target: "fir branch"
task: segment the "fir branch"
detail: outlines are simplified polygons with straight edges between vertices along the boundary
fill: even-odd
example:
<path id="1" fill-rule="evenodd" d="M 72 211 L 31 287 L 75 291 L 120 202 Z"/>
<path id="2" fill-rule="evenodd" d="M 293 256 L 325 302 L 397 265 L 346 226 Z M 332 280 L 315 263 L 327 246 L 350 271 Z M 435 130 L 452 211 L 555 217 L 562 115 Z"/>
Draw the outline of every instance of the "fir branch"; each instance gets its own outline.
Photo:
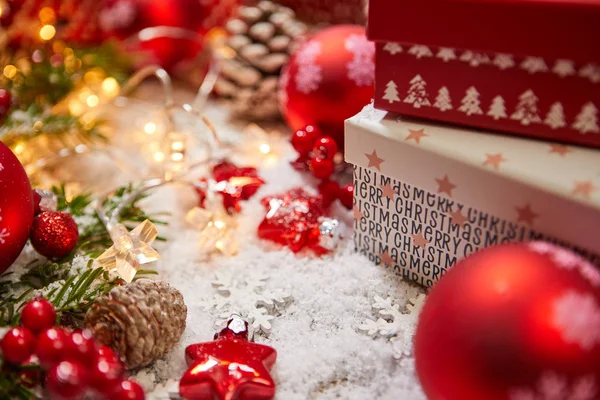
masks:
<path id="1" fill-rule="evenodd" d="M 62 316 L 74 321 L 80 321 L 95 298 L 109 291 L 117 285 L 123 283 L 120 279 L 112 277 L 100 268 L 93 269 L 93 260 L 113 244 L 110 236 L 95 210 L 91 194 L 86 193 L 75 196 L 68 201 L 65 187 L 64 185 L 51 188 L 57 199 L 57 210 L 70 213 L 76 220 L 84 218 L 86 225 L 80 225 L 80 233 L 77 246 L 71 254 L 58 260 L 35 261 L 27 272 L 21 276 L 18 282 L 0 283 L 0 326 L 18 323 L 20 308 L 34 291 L 42 294 L 52 302 Z M 122 210 L 120 223 L 130 224 L 147 219 L 158 225 L 166 223 L 157 219 L 157 215 L 148 215 L 138 206 L 138 202 L 146 196 L 141 194 Z M 135 188 L 131 185 L 117 189 L 114 195 L 103 201 L 102 206 L 105 213 L 109 214 L 120 204 L 123 199 L 133 193 Z M 137 276 L 156 273 L 150 270 L 139 270 Z M 23 288 L 18 296 L 8 294 L 11 288 L 13 293 L 22 286 Z"/>

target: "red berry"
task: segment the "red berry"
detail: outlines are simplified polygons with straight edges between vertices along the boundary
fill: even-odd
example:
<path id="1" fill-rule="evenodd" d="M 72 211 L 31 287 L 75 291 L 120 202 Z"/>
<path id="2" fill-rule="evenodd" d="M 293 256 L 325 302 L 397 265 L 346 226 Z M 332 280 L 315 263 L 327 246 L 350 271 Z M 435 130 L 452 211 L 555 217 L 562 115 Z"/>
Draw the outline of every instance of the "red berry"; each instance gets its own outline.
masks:
<path id="1" fill-rule="evenodd" d="M 302 155 L 308 155 L 312 149 L 315 142 L 319 136 L 317 129 L 310 125 L 303 129 L 304 130 L 299 130 L 294 133 L 291 140 L 292 145 L 297 152 Z"/>
<path id="2" fill-rule="evenodd" d="M 123 380 L 120 385 L 117 391 L 110 396 L 111 400 L 144 400 L 145 396 L 144 392 L 140 385 L 133 381 L 129 380 Z"/>
<path id="3" fill-rule="evenodd" d="M 119 388 L 119 384 L 121 383 L 124 370 L 124 366 L 116 357 L 114 353 L 108 357 L 102 356 L 97 357 L 89 371 L 89 381 L 90 387 L 103 394 L 111 394 Z"/>
<path id="4" fill-rule="evenodd" d="M 119 358 L 117 354 L 109 347 L 104 345 L 101 345 L 97 347 L 96 352 L 96 356 L 97 358 L 101 358 L 101 357 L 110 359 L 119 360 Z"/>
<path id="5" fill-rule="evenodd" d="M 26 361 L 21 364 L 21 367 L 27 366 L 31 367 L 36 365 L 38 368 L 21 370 L 18 375 L 19 375 L 19 380 L 21 384 L 27 387 L 34 387 L 40 379 L 41 370 L 39 370 L 39 358 L 35 355 L 31 355 Z"/>
<path id="6" fill-rule="evenodd" d="M 340 191 L 339 196 L 340 201 L 344 207 L 348 209 L 352 209 L 353 207 L 353 196 L 354 188 L 353 184 L 348 184 L 344 186 L 343 186 Z"/>
<path id="7" fill-rule="evenodd" d="M 332 160 L 338 151 L 338 147 L 336 142 L 330 137 L 321 137 L 315 142 L 313 150 L 316 156 L 322 158 Z"/>
<path id="8" fill-rule="evenodd" d="M 63 361 L 51 367 L 46 376 L 46 389 L 51 399 L 56 399 L 65 400 L 82 398 L 86 390 L 86 373 L 83 365 L 75 361 Z"/>
<path id="9" fill-rule="evenodd" d="M 40 363 L 43 367 L 48 368 L 53 365 L 64 359 L 67 346 L 69 339 L 69 334 L 63 329 L 59 327 L 53 327 L 41 332 L 37 337 L 36 350 Z"/>
<path id="10" fill-rule="evenodd" d="M 78 238 L 78 226 L 71 216 L 67 213 L 55 211 L 45 211 L 36 216 L 33 222 L 30 236 L 31 242 L 36 251 L 42 255 L 49 258 L 60 258 L 70 253 L 75 248 Z"/>
<path id="11" fill-rule="evenodd" d="M 19 365 L 28 359 L 29 356 L 33 354 L 35 343 L 35 338 L 32 332 L 26 328 L 22 327 L 16 327 L 10 329 L 5 335 L 0 342 L 0 349 L 5 360 L 9 363 Z"/>
<path id="12" fill-rule="evenodd" d="M 327 207 L 333 203 L 339 196 L 340 188 L 338 182 L 332 181 L 327 180 L 322 182 L 318 185 L 318 190 L 322 197 L 323 198 L 324 206 Z"/>
<path id="13" fill-rule="evenodd" d="M 24 307 L 21 316 L 22 325 L 35 333 L 37 333 L 54 325 L 56 321 L 56 312 L 54 306 L 47 300 L 43 298 L 39 298 L 31 301 Z"/>
<path id="14" fill-rule="evenodd" d="M 81 331 L 74 331 L 67 340 L 65 354 L 65 359 L 77 360 L 87 366 L 92 365 L 96 357 L 97 351 L 95 342 L 92 335 L 91 331 L 87 330 Z"/>
<path id="15" fill-rule="evenodd" d="M 333 174 L 334 170 L 334 164 L 332 160 L 315 157 L 311 161 L 311 169 L 314 176 L 320 179 L 327 179 Z"/>

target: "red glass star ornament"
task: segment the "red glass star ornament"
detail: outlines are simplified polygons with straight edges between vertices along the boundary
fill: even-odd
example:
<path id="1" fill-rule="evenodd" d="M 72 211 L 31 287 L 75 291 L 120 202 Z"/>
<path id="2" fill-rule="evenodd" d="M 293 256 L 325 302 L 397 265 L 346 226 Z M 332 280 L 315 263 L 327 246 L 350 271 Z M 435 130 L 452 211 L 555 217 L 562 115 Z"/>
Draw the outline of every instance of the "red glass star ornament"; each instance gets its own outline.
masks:
<path id="1" fill-rule="evenodd" d="M 266 197 L 262 201 L 268 212 L 258 228 L 258 236 L 263 239 L 269 240 L 289 247 L 295 253 L 306 247 L 320 254 L 327 253 L 336 246 L 335 233 L 339 223 L 335 220 L 325 217 L 326 209 L 321 196 L 314 196 L 300 188 L 295 188 L 281 195 Z"/>
<path id="2" fill-rule="evenodd" d="M 200 206 L 204 208 L 207 186 L 216 192 L 222 194 L 223 204 L 224 208 L 230 213 L 241 211 L 240 200 L 247 200 L 256 194 L 257 190 L 266 182 L 258 176 L 257 169 L 252 167 L 239 167 L 234 164 L 227 161 L 223 161 L 212 168 L 212 174 L 216 183 L 213 185 L 209 185 L 206 179 L 202 180 L 196 189 L 200 197 Z"/>
<path id="3" fill-rule="evenodd" d="M 270 376 L 269 371 L 275 363 L 277 354 L 275 349 L 249 341 L 248 332 L 248 324 L 240 317 L 235 315 L 228 321 L 226 329 L 215 335 L 215 341 L 191 345 L 186 348 L 186 361 L 189 367 L 181 379 L 179 387 L 180 395 L 184 400 L 269 400 L 275 396 L 275 384 Z"/>

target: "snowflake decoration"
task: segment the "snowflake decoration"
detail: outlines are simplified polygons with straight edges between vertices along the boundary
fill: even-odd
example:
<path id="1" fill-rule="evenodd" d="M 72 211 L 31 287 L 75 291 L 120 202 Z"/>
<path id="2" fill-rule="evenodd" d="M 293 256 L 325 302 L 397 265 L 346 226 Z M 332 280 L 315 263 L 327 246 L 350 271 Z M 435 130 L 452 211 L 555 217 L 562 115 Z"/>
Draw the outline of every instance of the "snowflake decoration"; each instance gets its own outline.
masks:
<path id="1" fill-rule="evenodd" d="M 546 372 L 541 376 L 536 389 L 522 388 L 512 390 L 509 394 L 509 400 L 592 400 L 597 399 L 598 392 L 598 388 L 594 377 L 590 375 L 581 377 L 573 382 L 570 388 L 567 379 L 553 372 Z"/>
<path id="2" fill-rule="evenodd" d="M 450 60 L 454 60 L 457 58 L 455 52 L 455 50 L 451 48 L 447 48 L 441 47 L 443 48 L 440 48 L 436 56 L 436 57 L 441 59 L 445 62 L 449 62 Z"/>
<path id="3" fill-rule="evenodd" d="M 433 57 L 433 54 L 429 47 L 422 45 L 414 45 L 409 49 L 408 53 L 415 56 L 418 59 L 425 57 Z"/>
<path id="4" fill-rule="evenodd" d="M 374 57 L 375 49 L 374 44 L 366 39 L 366 37 L 359 35 L 350 35 L 345 41 L 345 48 L 353 54 L 353 59 L 346 64 L 349 79 L 356 83 L 357 86 L 369 86 L 373 84 L 375 71 Z"/>
<path id="5" fill-rule="evenodd" d="M 581 275 L 589 281 L 594 287 L 600 287 L 600 271 L 590 263 L 571 251 L 546 242 L 528 242 L 528 248 L 532 251 L 540 254 L 549 256 L 555 264 L 559 267 L 567 270 L 578 269 Z"/>
<path id="6" fill-rule="evenodd" d="M 525 70 L 529 72 L 530 74 L 534 74 L 538 72 L 547 72 L 549 69 L 545 62 L 543 58 L 537 57 L 528 57 L 521 63 L 520 68 Z"/>
<path id="7" fill-rule="evenodd" d="M 103 31 L 108 32 L 121 28 L 125 28 L 131 25 L 137 15 L 137 10 L 135 4 L 131 1 L 122 1 L 117 3 L 111 8 L 107 8 L 100 13 L 99 19 L 99 23 Z"/>
<path id="8" fill-rule="evenodd" d="M 407 313 L 400 311 L 400 305 L 390 297 L 384 298 L 375 295 L 373 306 L 377 316 L 380 317 L 376 320 L 368 319 L 357 328 L 372 337 L 379 336 L 390 338 L 394 352 L 394 357 L 399 359 L 412 354 L 412 341 L 415 331 L 417 319 L 426 299 L 426 294 L 419 294 L 416 298 L 410 299 L 406 307 Z"/>
<path id="9" fill-rule="evenodd" d="M 556 328 L 558 328 L 564 341 L 571 344 L 577 344 L 584 350 L 589 351 L 600 342 L 600 308 L 593 295 L 581 293 L 572 290 L 567 292 L 557 299 L 553 305 L 553 322 Z"/>
<path id="10" fill-rule="evenodd" d="M 2 228 L 2 230 L 0 230 L 0 244 L 5 244 L 6 240 L 10 235 L 10 234 L 7 229 L 8 228 Z"/>
<path id="11" fill-rule="evenodd" d="M 490 64 L 490 59 L 486 54 L 480 53 L 475 53 L 471 51 L 465 51 L 461 56 L 459 60 L 468 63 L 472 67 L 478 67 L 479 65 Z"/>
<path id="12" fill-rule="evenodd" d="M 297 56 L 298 70 L 295 78 L 295 82 L 297 90 L 305 94 L 307 94 L 317 90 L 323 78 L 322 75 L 322 67 L 316 64 L 316 57 L 321 54 L 321 43 L 316 41 L 308 43 L 299 51 Z"/>
<path id="13" fill-rule="evenodd" d="M 553 72 L 562 78 L 564 78 L 567 76 L 574 75 L 575 71 L 574 62 L 570 60 L 562 59 L 560 59 L 556 61 L 552 70 Z"/>
<path id="14" fill-rule="evenodd" d="M 269 276 L 259 273 L 250 273 L 247 269 L 245 273 L 220 271 L 215 274 L 215 280 L 212 282 L 217 291 L 209 308 L 214 307 L 219 313 L 219 324 L 227 320 L 233 312 L 241 313 L 252 326 L 255 332 L 261 332 L 265 335 L 269 335 L 272 327 L 271 322 L 275 317 L 292 299 L 291 294 L 280 289 L 272 291 L 265 288 Z"/>

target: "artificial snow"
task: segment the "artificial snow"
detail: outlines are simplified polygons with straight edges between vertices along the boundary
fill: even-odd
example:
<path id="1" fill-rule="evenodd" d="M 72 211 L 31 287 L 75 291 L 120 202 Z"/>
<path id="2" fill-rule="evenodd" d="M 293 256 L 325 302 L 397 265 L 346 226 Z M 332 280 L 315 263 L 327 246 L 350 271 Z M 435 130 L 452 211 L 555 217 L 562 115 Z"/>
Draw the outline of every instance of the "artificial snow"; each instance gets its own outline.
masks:
<path id="1" fill-rule="evenodd" d="M 158 279 L 166 280 L 183 294 L 188 310 L 187 327 L 179 344 L 164 358 L 132 374 L 147 389 L 148 399 L 168 399 L 170 393 L 177 391 L 177 382 L 187 368 L 183 352 L 187 345 L 211 340 L 225 310 L 248 315 L 259 305 L 268 311 L 270 328 L 255 332 L 255 341 L 275 348 L 279 354 L 272 374 L 277 385 L 277 400 L 331 399 L 408 400 L 425 399 L 415 376 L 414 362 L 408 348 L 416 323 L 415 313 L 410 311 L 424 289 L 403 281 L 385 266 L 377 266 L 355 251 L 351 235 L 353 214 L 337 204 L 332 208 L 332 216 L 339 219 L 347 229 L 347 236 L 333 254 L 319 257 L 309 252 L 294 255 L 290 250 L 258 239 L 256 230 L 266 211 L 259 201 L 265 196 L 281 193 L 294 187 L 317 187 L 308 175 L 297 172 L 289 165 L 295 154 L 285 138 L 270 144 L 272 149 L 280 149 L 276 159 L 268 155 L 260 165 L 256 163 L 258 152 L 249 157 L 245 146 L 244 124 L 229 122 L 225 108 L 210 102 L 204 113 L 215 126 L 221 138 L 234 143 L 244 150 L 231 159 L 240 165 L 255 165 L 266 183 L 252 199 L 242 202 L 242 211 L 238 216 L 239 227 L 235 235 L 240 245 L 239 254 L 229 257 L 198 246 L 200 232 L 185 222 L 185 214 L 198 204 L 197 195 L 190 185 L 174 184 L 158 188 L 140 204 L 148 211 L 168 211 L 168 226 L 158 226 L 161 236 L 167 238 L 167 242 L 155 242 L 154 247 L 161 253 L 161 261 L 144 266 L 158 270 Z M 394 316 L 394 326 L 400 334 L 391 339 L 378 335 L 371 337 L 359 329 L 367 319 L 378 319 L 373 304 L 375 298 L 392 299 L 398 311 Z M 112 183 L 102 183 L 104 191 L 121 184 L 147 169 L 139 165 L 116 171 L 100 167 L 89 172 L 103 174 L 90 180 L 98 188 L 102 178 L 112 179 Z M 126 131 L 118 131 L 121 140 L 144 123 L 139 120 L 154 114 L 140 104 L 127 106 L 124 113 L 112 113 L 122 120 Z M 141 88 L 141 98 L 161 100 L 160 89 L 152 84 Z M 245 290 L 252 290 L 246 301 L 237 297 L 225 306 L 222 302 L 233 286 L 236 297 Z M 176 92 L 177 102 L 191 101 L 191 91 Z M 142 147 L 138 144 L 135 155 L 140 155 Z M 120 160 L 132 163 L 132 156 Z M 195 171 L 195 176 L 203 176 L 203 171 Z M 118 151 L 127 151 L 123 144 Z M 78 178 L 83 175 L 79 167 Z"/>

